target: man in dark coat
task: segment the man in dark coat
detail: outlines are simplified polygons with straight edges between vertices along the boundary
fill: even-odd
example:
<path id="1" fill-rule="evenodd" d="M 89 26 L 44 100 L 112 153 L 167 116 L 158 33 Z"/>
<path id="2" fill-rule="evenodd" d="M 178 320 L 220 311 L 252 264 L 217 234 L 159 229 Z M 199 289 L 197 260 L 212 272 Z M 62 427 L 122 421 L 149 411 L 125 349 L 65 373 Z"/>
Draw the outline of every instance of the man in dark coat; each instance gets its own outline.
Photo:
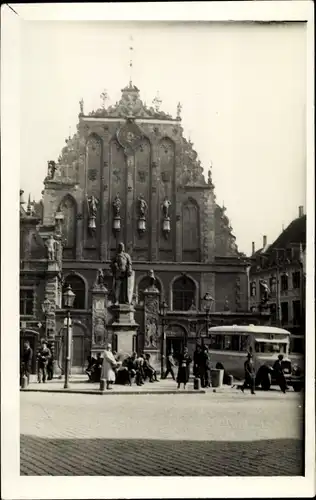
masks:
<path id="1" fill-rule="evenodd" d="M 204 387 L 210 387 L 211 385 L 211 378 L 210 373 L 211 369 L 210 362 L 210 357 L 208 349 L 207 345 L 203 346 L 203 360 L 204 380 Z M 202 379 L 201 382 L 202 387 L 203 387 L 202 383 Z"/>
<path id="2" fill-rule="evenodd" d="M 200 378 L 202 387 L 205 387 L 205 359 L 204 352 L 199 344 L 197 344 L 196 349 L 193 356 L 193 373 L 195 378 Z"/>
<path id="3" fill-rule="evenodd" d="M 20 385 L 22 385 L 22 378 L 25 377 L 27 378 L 27 383 L 29 384 L 30 375 L 32 363 L 33 355 L 33 350 L 31 349 L 29 341 L 25 341 L 24 344 L 24 348 L 22 356 L 21 365 L 21 380 Z"/>
<path id="4" fill-rule="evenodd" d="M 282 354 L 279 354 L 278 357 L 273 366 L 273 368 L 276 378 L 276 380 L 280 387 L 283 393 L 286 393 L 287 385 L 282 366 L 283 356 Z"/>
<path id="5" fill-rule="evenodd" d="M 38 354 L 38 382 L 41 383 L 41 382 L 45 383 L 47 378 L 47 367 L 49 360 L 51 357 L 51 352 L 47 345 L 46 341 L 44 341 L 40 350 Z"/>
<path id="6" fill-rule="evenodd" d="M 249 387 L 251 391 L 251 394 L 255 394 L 255 368 L 253 358 L 251 353 L 248 353 L 247 358 L 247 359 L 244 364 L 245 375 L 245 379 L 244 384 L 240 387 L 243 393 L 245 388 Z"/>
<path id="7" fill-rule="evenodd" d="M 186 385 L 189 380 L 190 370 L 190 365 L 192 361 L 192 360 L 188 352 L 188 348 L 184 347 L 183 353 L 179 354 L 178 368 L 177 381 L 178 385 L 178 389 L 180 389 L 180 384 L 183 383 L 185 389 Z"/>

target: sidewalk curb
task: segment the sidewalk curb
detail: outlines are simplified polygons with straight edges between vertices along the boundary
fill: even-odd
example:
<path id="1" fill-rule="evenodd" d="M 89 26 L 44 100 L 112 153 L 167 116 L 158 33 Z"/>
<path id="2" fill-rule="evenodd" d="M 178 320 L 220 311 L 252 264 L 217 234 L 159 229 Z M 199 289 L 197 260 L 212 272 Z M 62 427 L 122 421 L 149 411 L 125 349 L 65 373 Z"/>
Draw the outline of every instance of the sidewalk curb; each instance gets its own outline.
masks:
<path id="1" fill-rule="evenodd" d="M 181 394 L 179 395 L 188 394 L 204 394 L 207 392 L 204 390 L 157 390 L 153 391 L 149 390 L 135 391 L 110 391 L 106 390 L 104 391 L 98 390 L 62 389 L 51 389 L 45 390 L 33 388 L 27 388 L 25 389 L 20 389 L 20 392 L 29 392 L 48 393 L 77 394 L 101 395 L 105 395 L 109 396 L 114 395 L 169 395 Z"/>

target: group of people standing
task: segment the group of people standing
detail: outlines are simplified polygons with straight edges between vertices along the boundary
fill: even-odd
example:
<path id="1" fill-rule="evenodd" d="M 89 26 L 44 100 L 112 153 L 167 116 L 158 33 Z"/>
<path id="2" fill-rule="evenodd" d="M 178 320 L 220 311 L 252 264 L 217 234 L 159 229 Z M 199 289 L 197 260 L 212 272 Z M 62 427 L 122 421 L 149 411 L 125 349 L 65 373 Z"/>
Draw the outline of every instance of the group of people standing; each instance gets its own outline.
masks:
<path id="1" fill-rule="evenodd" d="M 252 352 L 247 352 L 247 358 L 244 364 L 245 378 L 243 385 L 241 387 L 242 393 L 246 388 L 250 388 L 251 394 L 255 395 L 256 379 L 256 370 L 253 356 Z M 283 354 L 279 354 L 277 359 L 274 363 L 272 368 L 275 375 L 276 382 L 280 387 L 281 391 L 285 394 L 288 389 L 286 380 L 283 369 L 282 362 L 284 358 Z"/>
<path id="2" fill-rule="evenodd" d="M 53 377 L 53 357 L 51 348 L 46 341 L 47 340 L 42 340 L 41 343 L 40 348 L 37 354 L 37 373 L 38 383 L 46 383 L 46 380 L 51 380 Z M 20 386 L 22 386 L 24 377 L 28 386 L 30 379 L 30 375 L 32 371 L 33 354 L 33 350 L 30 345 L 30 341 L 25 341 L 23 346 L 23 350 L 21 358 L 20 377 Z"/>
<path id="3" fill-rule="evenodd" d="M 127 384 L 131 386 L 134 381 L 137 386 L 143 385 L 147 380 L 151 383 L 158 382 L 157 373 L 150 361 L 150 353 L 137 355 L 135 351 L 129 356 L 122 360 L 120 355 L 119 355 L 114 351 L 112 352 L 111 344 L 108 344 L 102 356 L 99 352 L 96 358 L 92 357 L 88 358 L 89 365 L 86 371 L 91 382 L 99 382 L 102 378 L 106 383 L 106 389 L 110 390 L 113 383 L 124 385 Z"/>
<path id="4" fill-rule="evenodd" d="M 204 388 L 211 386 L 211 379 L 210 374 L 211 368 L 210 357 L 208 347 L 204 345 L 202 346 L 198 344 L 194 353 L 193 360 L 192 359 L 186 346 L 183 350 L 177 357 L 177 361 L 175 361 L 172 351 L 169 353 L 166 360 L 166 371 L 163 376 L 164 380 L 170 373 L 174 381 L 175 379 L 178 385 L 178 389 L 180 389 L 182 383 L 185 388 L 189 380 L 192 361 L 193 362 L 193 374 L 195 378 L 199 378 L 201 381 L 201 386 Z M 174 370 L 177 364 L 178 367 L 177 378 L 175 376 Z"/>
<path id="5" fill-rule="evenodd" d="M 105 380 L 107 390 L 111 389 L 112 383 L 123 385 L 127 384 L 131 386 L 134 381 L 137 386 L 143 385 L 147 380 L 151 383 L 158 382 L 157 373 L 150 360 L 150 353 L 138 354 L 134 352 L 123 360 L 115 351 L 112 351 L 111 344 L 108 344 L 103 355 L 99 352 L 95 358 L 90 356 L 88 359 L 88 367 L 86 371 L 91 382 L 98 382 L 102 379 Z M 200 378 L 202 387 L 210 387 L 211 383 L 210 372 L 211 368 L 210 363 L 210 358 L 207 346 L 202 347 L 198 345 L 192 359 L 186 346 L 180 354 L 175 358 L 172 351 L 166 356 L 166 370 L 160 378 L 165 379 L 170 375 L 177 383 L 178 390 L 182 386 L 185 388 L 189 380 L 190 376 L 191 365 L 193 361 L 193 374 L 195 378 Z M 177 376 L 175 376 L 175 370 L 177 366 Z"/>

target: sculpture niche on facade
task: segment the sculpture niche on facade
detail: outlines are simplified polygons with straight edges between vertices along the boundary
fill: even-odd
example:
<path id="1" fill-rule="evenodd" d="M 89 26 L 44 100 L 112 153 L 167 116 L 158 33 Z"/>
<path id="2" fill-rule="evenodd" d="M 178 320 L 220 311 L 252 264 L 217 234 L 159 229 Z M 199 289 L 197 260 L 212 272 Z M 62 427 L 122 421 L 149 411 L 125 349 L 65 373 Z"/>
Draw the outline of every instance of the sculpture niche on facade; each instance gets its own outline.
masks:
<path id="1" fill-rule="evenodd" d="M 53 235 L 51 234 L 46 241 L 47 255 L 49 261 L 56 261 L 57 245 L 57 243 Z"/>
<path id="2" fill-rule="evenodd" d="M 166 196 L 162 205 L 163 215 L 163 221 L 162 230 L 165 238 L 167 239 L 170 233 L 171 229 L 170 225 L 170 221 L 169 210 L 171 206 L 171 202 Z"/>
<path id="3" fill-rule="evenodd" d="M 148 206 L 143 196 L 144 195 L 140 195 L 138 199 L 138 209 L 139 213 L 138 226 L 138 230 L 140 235 L 144 233 L 146 230 L 146 217 L 148 209 Z"/>
<path id="4" fill-rule="evenodd" d="M 134 272 L 132 268 L 132 262 L 131 258 L 129 254 L 125 252 L 125 248 L 123 243 L 119 243 L 117 253 L 113 260 L 112 259 L 111 268 L 113 275 L 113 286 L 115 301 L 115 305 L 124 304 L 131 304 L 132 302 L 134 286 Z"/>
<path id="5" fill-rule="evenodd" d="M 96 197 L 92 195 L 93 196 L 87 197 L 88 211 L 88 227 L 89 231 L 93 234 L 96 229 L 96 223 L 97 211 L 99 203 L 99 202 Z"/>
<path id="6" fill-rule="evenodd" d="M 121 219 L 120 212 L 122 203 L 120 198 L 119 194 L 117 194 L 114 199 L 112 204 L 113 212 L 113 231 L 115 232 L 119 232 L 121 228 Z"/>

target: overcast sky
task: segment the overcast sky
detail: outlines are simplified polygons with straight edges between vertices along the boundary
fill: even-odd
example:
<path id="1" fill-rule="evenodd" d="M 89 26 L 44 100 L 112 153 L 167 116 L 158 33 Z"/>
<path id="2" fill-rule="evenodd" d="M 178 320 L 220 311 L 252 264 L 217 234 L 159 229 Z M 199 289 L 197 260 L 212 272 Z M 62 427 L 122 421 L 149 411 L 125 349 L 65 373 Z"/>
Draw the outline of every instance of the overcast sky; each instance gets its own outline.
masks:
<path id="1" fill-rule="evenodd" d="M 150 105 L 158 90 L 162 101 L 161 109 L 175 116 L 178 100 L 183 104 L 182 121 L 185 136 L 191 138 L 205 171 L 213 163 L 213 178 L 218 204 L 224 201 L 240 250 L 248 254 L 251 250 L 251 242 L 255 240 L 257 249 L 262 246 L 262 235 L 266 234 L 270 243 L 277 237 L 282 228 L 298 215 L 298 205 L 305 205 L 305 168 L 306 50 L 305 27 L 301 24 L 277 25 L 152 22 L 135 23 L 77 22 L 24 22 L 22 26 L 21 97 L 21 187 L 36 199 L 40 198 L 48 160 L 57 160 L 70 129 L 74 134 L 78 122 L 79 100 L 83 98 L 86 113 L 100 106 L 100 94 L 106 88 L 110 98 L 107 104 L 112 105 L 120 98 L 121 90 L 129 81 L 130 36 L 133 36 L 133 81 L 141 91 L 141 98 Z"/>

